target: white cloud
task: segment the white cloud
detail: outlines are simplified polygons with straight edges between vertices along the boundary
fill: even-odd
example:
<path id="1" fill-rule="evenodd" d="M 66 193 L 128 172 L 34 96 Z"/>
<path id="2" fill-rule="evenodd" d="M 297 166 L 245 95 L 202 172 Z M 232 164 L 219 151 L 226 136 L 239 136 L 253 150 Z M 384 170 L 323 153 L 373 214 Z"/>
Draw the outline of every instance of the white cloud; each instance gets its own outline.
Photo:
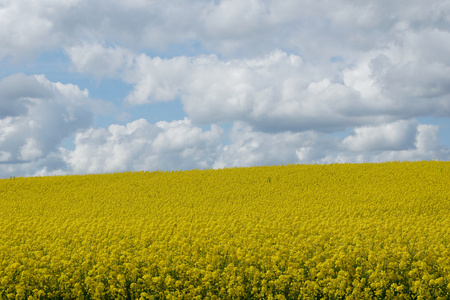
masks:
<path id="1" fill-rule="evenodd" d="M 91 129 L 77 134 L 75 140 L 75 150 L 64 152 L 64 158 L 70 169 L 76 173 L 92 173 L 134 170 L 171 170 L 201 168 L 211 167 L 220 146 L 220 138 L 223 130 L 214 124 L 209 131 L 193 126 L 188 118 L 181 121 L 149 123 L 143 118 L 124 125 L 112 125 L 107 129 Z"/>
<path id="2" fill-rule="evenodd" d="M 349 162 L 353 163 L 414 160 L 431 160 L 435 159 L 450 160 L 450 150 L 439 143 L 438 135 L 439 127 L 432 125 L 418 124 L 415 120 L 409 121 L 400 121 L 375 127 L 356 128 L 354 134 L 349 136 L 342 141 L 334 137 L 310 131 L 298 133 L 289 132 L 275 133 L 267 133 L 255 131 L 243 123 L 236 123 L 230 133 L 230 143 L 225 145 L 213 165 L 216 168 L 243 166 L 306 163 L 340 163 Z"/>
<path id="3" fill-rule="evenodd" d="M 436 159 L 441 160 L 450 160 L 450 150 L 441 144 L 438 137 L 439 133 L 439 127 L 435 125 L 423 124 L 419 124 L 414 121 L 400 121 L 390 124 L 386 124 L 376 127 L 370 127 L 356 128 L 354 134 L 349 136 L 343 140 L 342 144 L 338 149 L 338 154 L 330 154 L 320 159 L 312 162 L 322 163 L 343 162 L 354 162 L 358 163 L 369 162 L 398 161 L 432 160 Z"/>
<path id="4" fill-rule="evenodd" d="M 266 133 L 254 130 L 244 123 L 236 122 L 230 133 L 230 143 L 222 148 L 222 151 L 213 165 L 214 168 L 219 168 L 241 166 L 274 165 L 300 163 L 307 163 L 314 159 L 318 159 L 327 154 L 336 150 L 338 145 L 338 139 L 327 137 L 326 135 L 309 131 L 298 133 L 293 132 L 271 133 Z"/>
<path id="5" fill-rule="evenodd" d="M 9 152 L 1 151 L 0 152 L 0 163 L 2 162 L 6 162 L 11 159 L 11 154 Z"/>
<path id="6" fill-rule="evenodd" d="M 385 151 L 368 159 L 367 161 L 373 161 L 377 162 L 386 161 L 395 161 L 393 160 L 402 161 L 427 160 L 435 160 L 433 159 L 449 161 L 450 159 L 450 150 L 442 145 L 439 141 L 438 134 L 439 130 L 438 126 L 425 124 L 421 124 L 417 126 L 417 133 L 414 144 L 414 148 L 406 150 L 394 151 Z"/>
<path id="7" fill-rule="evenodd" d="M 212 67 L 211 74 L 199 71 L 199 58 L 188 59 L 181 56 L 163 60 L 140 55 L 134 66 L 134 71 L 123 79 L 136 85 L 134 91 L 127 99 L 133 103 L 145 103 L 149 101 L 167 101 L 186 92 L 187 98 L 215 96 L 214 89 L 226 90 L 238 105 L 249 105 L 242 97 L 255 97 L 270 90 L 262 92 L 258 82 L 262 79 L 268 88 L 274 76 L 293 81 L 311 74 L 310 82 L 328 79 L 334 84 L 345 82 L 346 93 L 360 92 L 363 98 L 385 97 L 403 102 L 408 98 L 440 97 L 441 115 L 448 116 L 450 103 L 441 97 L 449 94 L 447 79 L 450 63 L 447 54 L 450 48 L 448 24 L 450 5 L 444 2 L 429 3 L 414 1 L 407 6 L 397 1 L 382 1 L 367 3 L 342 0 L 331 3 L 324 1 L 234 1 L 187 1 L 179 0 L 169 4 L 156 1 L 47 1 L 38 3 L 29 0 L 7 1 L 0 10 L 0 38 L 2 44 L 0 56 L 25 56 L 40 49 L 65 48 L 77 71 L 102 76 L 113 76 L 123 71 L 131 64 L 132 54 L 143 49 L 153 49 L 160 52 L 170 48 L 172 53 L 185 51 L 195 43 L 220 57 L 228 55 L 237 59 L 221 59 L 217 62 L 212 61 L 203 67 Z M 252 67 L 245 65 L 249 57 L 263 57 L 277 49 L 288 49 L 306 62 L 307 68 L 292 70 L 301 73 L 295 76 L 277 69 L 272 77 L 254 76 Z M 210 78 L 208 84 L 217 83 L 201 95 L 185 86 Z M 371 61 L 383 54 L 391 60 L 386 62 L 382 74 L 371 68 Z M 230 77 L 234 71 L 250 73 L 239 87 Z M 413 104 L 411 110 L 405 118 L 415 117 L 414 111 L 424 109 L 421 105 Z M 330 57 L 339 57 L 342 61 L 330 65 Z M 219 66 L 222 62 L 231 63 L 230 67 Z M 101 47 L 106 44 L 121 45 L 110 47 Z M 357 119 L 351 124 L 362 125 Z M 180 74 L 189 77 L 185 82 Z M 435 112 L 433 103 L 430 113 Z M 226 77 L 222 84 L 216 84 Z"/>
<path id="8" fill-rule="evenodd" d="M 10 165 L 3 165 L 3 174 L 24 173 L 26 169 L 33 170 L 32 175 L 48 175 L 116 172 L 131 170 L 172 170 L 202 168 L 221 168 L 239 166 L 274 165 L 299 163 L 368 162 L 377 162 L 395 160 L 428 160 L 435 159 L 446 160 L 450 159 L 450 150 L 438 143 L 438 126 L 418 124 L 414 121 L 396 122 L 375 127 L 355 129 L 354 133 L 341 142 L 338 138 L 310 131 L 298 132 L 264 133 L 253 129 L 244 123 L 236 122 L 228 135 L 229 143 L 225 145 L 220 144 L 225 132 L 214 124 L 208 131 L 195 126 L 186 118 L 182 120 L 152 124 L 143 119 L 139 119 L 124 125 L 111 125 L 107 128 L 89 129 L 76 134 L 74 151 L 62 148 L 49 154 L 39 162 Z M 395 140 L 396 136 L 402 141 L 402 146 Z M 9 154 L 1 153 L 7 159 Z"/>
<path id="9" fill-rule="evenodd" d="M 433 155 L 441 151 L 445 152 L 445 149 L 440 145 L 438 137 L 439 130 L 438 126 L 434 125 L 422 124 L 417 126 L 418 133 L 416 137 L 415 144 L 417 150 L 420 154 L 425 156 L 429 155 Z"/>
<path id="10" fill-rule="evenodd" d="M 376 126 L 368 126 L 358 127 L 354 129 L 354 134 L 347 137 L 341 142 L 346 149 L 353 151 L 369 151 L 392 150 L 402 150 L 414 147 L 414 142 L 417 132 L 417 121 L 398 121 L 393 123 L 384 124 Z"/>
<path id="11" fill-rule="evenodd" d="M 113 172 L 131 170 L 172 170 L 202 168 L 222 168 L 226 167 L 303 163 L 308 162 L 313 159 L 319 159 L 337 150 L 339 145 L 337 138 L 330 138 L 325 135 L 312 132 L 294 133 L 290 132 L 278 133 L 267 133 L 256 131 L 244 123 L 236 122 L 228 136 L 230 143 L 226 145 L 220 144 L 224 134 L 223 129 L 213 124 L 209 130 L 202 129 L 193 125 L 190 119 L 181 120 L 169 122 L 163 121 L 152 124 L 143 119 L 139 119 L 124 125 L 112 125 L 107 128 L 89 129 L 75 135 L 75 150 L 60 149 L 60 156 L 66 166 L 55 171 L 64 170 L 68 173 L 92 173 Z M 302 156 L 298 153 L 308 148 L 309 153 Z M 43 168 L 38 174 L 52 174 Z"/>
<path id="12" fill-rule="evenodd" d="M 396 103 L 396 107 L 388 106 L 390 110 L 398 109 L 405 118 L 426 115 L 450 116 L 450 102 L 448 98 L 450 91 L 447 75 L 450 70 L 450 61 L 447 54 L 450 49 L 450 32 L 436 29 L 425 29 L 418 31 L 408 31 L 402 34 L 402 47 L 394 45 L 378 53 L 369 54 L 370 62 L 363 63 L 369 71 L 369 75 L 365 75 L 358 78 L 367 78 L 366 81 L 371 81 L 372 87 L 385 97 Z"/>
<path id="13" fill-rule="evenodd" d="M 19 73 L 3 79 L 0 83 L 0 107 L 6 106 L 13 109 L 2 111 L 0 118 L 0 147 L 2 164 L 12 164 L 21 162 L 34 161 L 47 155 L 51 152 L 56 150 L 58 146 L 64 138 L 68 137 L 79 129 L 89 127 L 93 120 L 93 114 L 89 108 L 90 101 L 86 90 L 82 91 L 75 85 L 49 82 L 43 75 L 27 76 Z"/>
<path id="14" fill-rule="evenodd" d="M 115 76 L 127 66 L 132 65 L 133 57 L 129 50 L 121 47 L 109 47 L 107 48 L 97 43 L 91 44 L 84 43 L 76 46 L 67 47 L 66 51 L 77 71 L 83 73 L 89 73 L 99 78 L 104 77 L 111 77 Z"/>
<path id="15" fill-rule="evenodd" d="M 134 104 L 143 104 L 153 102 L 174 100 L 180 93 L 186 83 L 186 78 L 191 71 L 191 63 L 187 57 L 178 57 L 170 59 L 151 58 L 143 54 L 136 57 L 134 65 L 124 75 L 126 81 L 135 84 L 134 90 L 126 97 L 125 101 Z"/>
<path id="16" fill-rule="evenodd" d="M 214 55 L 189 58 L 184 56 L 164 59 L 158 57 L 152 58 L 144 54 L 135 57 L 133 66 L 123 73 L 124 80 L 135 85 L 133 91 L 126 97 L 125 101 L 134 105 L 173 100 L 181 97 L 186 114 L 195 122 L 206 124 L 233 121 L 244 121 L 264 131 L 303 130 L 316 129 L 322 131 L 337 130 L 367 122 L 368 105 L 363 102 L 358 91 L 339 82 L 333 82 L 310 64 L 305 64 L 300 57 L 277 50 L 268 55 L 253 59 L 220 60 Z"/>
<path id="17" fill-rule="evenodd" d="M 40 50 L 63 46 L 70 47 L 82 41 L 128 45 L 134 49 L 153 49 L 159 51 L 198 44 L 212 52 L 235 57 L 261 55 L 269 52 L 276 48 L 291 49 L 308 60 L 326 60 L 337 54 L 350 61 L 362 52 L 388 45 L 393 42 L 402 42 L 394 28 L 400 24 L 406 24 L 409 31 L 432 28 L 448 30 L 450 6 L 446 1 L 427 2 L 423 1 L 411 1 L 406 5 L 400 1 L 355 2 L 346 0 L 334 1 L 295 1 L 251 0 L 247 1 L 229 0 L 216 1 L 194 0 L 179 0 L 168 2 L 138 0 L 134 1 L 80 0 L 60 1 L 6 0 L 0 9 L 0 39 L 2 43 L 0 57 L 8 55 L 22 57 Z"/>
<path id="18" fill-rule="evenodd" d="M 112 59 L 111 66 L 118 66 L 112 68 L 124 68 L 123 79 L 135 87 L 124 100 L 133 105 L 148 104 L 161 101 L 170 101 L 180 98 L 187 116 L 196 123 L 208 124 L 224 122 L 243 121 L 262 131 L 280 132 L 287 130 L 297 131 L 312 130 L 326 132 L 340 131 L 350 127 L 366 125 L 371 126 L 393 121 L 431 115 L 446 116 L 450 113 L 450 87 L 446 82 L 447 66 L 440 64 L 428 65 L 424 62 L 416 62 L 413 57 L 422 57 L 418 54 L 403 55 L 405 49 L 394 46 L 381 50 L 375 50 L 363 55 L 357 63 L 342 70 L 335 70 L 333 66 L 315 65 L 303 61 L 300 56 L 276 50 L 267 55 L 251 59 L 219 59 L 216 55 L 189 57 L 181 56 L 170 58 L 150 57 L 145 54 L 135 55 L 121 48 L 102 48 L 98 44 L 90 45 L 85 44 L 80 57 L 85 56 L 94 61 L 99 60 L 107 53 Z M 76 67 L 83 71 L 85 58 L 72 60 Z M 423 66 L 422 73 L 418 70 Z"/>
<path id="19" fill-rule="evenodd" d="M 241 39 L 247 39 L 255 35 L 265 35 L 267 30 L 270 30 L 270 22 L 268 12 L 269 6 L 264 1 L 254 0 L 247 1 L 231 0 L 225 0 L 215 4 L 211 3 L 202 13 L 201 18 L 201 22 L 204 27 L 204 31 L 207 38 L 221 43 L 222 48 L 225 52 L 232 49 L 237 45 L 242 43 Z"/>
<path id="20" fill-rule="evenodd" d="M 17 157 L 21 160 L 26 161 L 30 161 L 35 160 L 40 157 L 41 157 L 43 153 L 42 152 L 37 142 L 34 138 L 27 138 L 25 144 L 20 147 L 19 156 Z"/>
<path id="21" fill-rule="evenodd" d="M 55 47 L 59 47 L 59 44 L 64 38 L 65 33 L 60 31 L 61 28 L 55 24 L 57 19 L 61 16 L 66 14 L 77 4 L 78 0 L 59 1 L 51 0 L 40 1 L 18 0 L 5 0 L 0 6 L 0 39 L 1 43 L 0 52 L 0 60 L 6 56 L 11 56 L 18 61 L 36 55 L 35 51 L 43 49 L 51 49 Z"/>

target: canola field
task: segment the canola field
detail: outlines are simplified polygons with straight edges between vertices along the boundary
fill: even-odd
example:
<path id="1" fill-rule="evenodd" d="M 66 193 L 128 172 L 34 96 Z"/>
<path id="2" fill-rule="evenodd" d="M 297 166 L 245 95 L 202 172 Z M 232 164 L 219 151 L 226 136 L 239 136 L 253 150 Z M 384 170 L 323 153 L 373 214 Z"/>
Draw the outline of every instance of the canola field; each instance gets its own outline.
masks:
<path id="1" fill-rule="evenodd" d="M 450 299 L 450 162 L 426 161 L 367 164 L 297 165 L 169 172 L 134 172 L 94 175 L 1 179 L 0 184 L 0 299 Z"/>

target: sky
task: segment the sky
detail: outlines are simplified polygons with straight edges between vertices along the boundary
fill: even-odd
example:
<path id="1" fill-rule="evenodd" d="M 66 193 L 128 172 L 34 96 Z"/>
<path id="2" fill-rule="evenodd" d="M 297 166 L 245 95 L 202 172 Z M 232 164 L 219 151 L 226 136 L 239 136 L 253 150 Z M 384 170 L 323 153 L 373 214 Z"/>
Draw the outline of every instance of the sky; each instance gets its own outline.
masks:
<path id="1" fill-rule="evenodd" d="M 0 0 L 0 178 L 137 171 L 205 169 L 269 165 L 349 163 L 430 160 L 450 161 L 450 0 L 411 0 L 407 2 L 398 0 L 363 1 L 347 0 L 170 0 L 166 1 L 148 0 Z"/>

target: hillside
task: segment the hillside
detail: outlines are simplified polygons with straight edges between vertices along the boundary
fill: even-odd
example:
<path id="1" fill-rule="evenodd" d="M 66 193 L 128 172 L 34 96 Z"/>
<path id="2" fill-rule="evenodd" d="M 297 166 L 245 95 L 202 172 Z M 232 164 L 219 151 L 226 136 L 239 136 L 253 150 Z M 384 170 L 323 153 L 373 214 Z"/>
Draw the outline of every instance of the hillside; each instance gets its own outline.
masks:
<path id="1" fill-rule="evenodd" d="M 450 299 L 450 162 L 423 161 L 367 164 L 296 165 L 173 172 L 133 172 L 108 174 L 0 179 L 0 298 L 11 299 L 288 299 Z"/>

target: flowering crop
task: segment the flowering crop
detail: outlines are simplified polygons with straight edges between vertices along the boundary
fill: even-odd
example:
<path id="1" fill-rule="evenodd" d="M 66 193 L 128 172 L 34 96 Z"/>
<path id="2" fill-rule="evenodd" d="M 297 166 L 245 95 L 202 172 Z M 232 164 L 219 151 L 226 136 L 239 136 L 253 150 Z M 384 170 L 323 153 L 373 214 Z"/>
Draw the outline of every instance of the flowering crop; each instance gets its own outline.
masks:
<path id="1" fill-rule="evenodd" d="M 133 172 L 95 175 L 0 179 L 0 299 L 423 299 L 450 299 L 450 162 L 426 162 L 397 162 L 373 164 L 296 165 L 173 172 Z"/>

